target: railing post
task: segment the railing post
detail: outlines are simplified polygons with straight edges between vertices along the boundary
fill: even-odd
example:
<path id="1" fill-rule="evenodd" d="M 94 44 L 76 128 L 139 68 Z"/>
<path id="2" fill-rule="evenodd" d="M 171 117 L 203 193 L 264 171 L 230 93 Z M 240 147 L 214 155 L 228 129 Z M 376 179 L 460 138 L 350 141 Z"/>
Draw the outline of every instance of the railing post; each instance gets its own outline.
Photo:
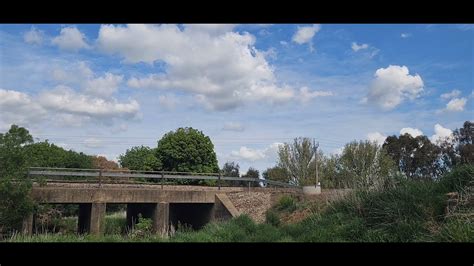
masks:
<path id="1" fill-rule="evenodd" d="M 219 171 L 218 182 L 218 190 L 222 189 L 221 188 L 221 177 L 222 173 L 220 172 Z"/>
<path id="2" fill-rule="evenodd" d="M 102 169 L 99 169 L 99 187 L 102 187 L 102 183 L 101 185 L 102 181 L 101 183 L 102 179 Z"/>
<path id="3" fill-rule="evenodd" d="M 163 189 L 164 178 L 164 174 L 162 170 L 161 172 L 161 189 Z"/>

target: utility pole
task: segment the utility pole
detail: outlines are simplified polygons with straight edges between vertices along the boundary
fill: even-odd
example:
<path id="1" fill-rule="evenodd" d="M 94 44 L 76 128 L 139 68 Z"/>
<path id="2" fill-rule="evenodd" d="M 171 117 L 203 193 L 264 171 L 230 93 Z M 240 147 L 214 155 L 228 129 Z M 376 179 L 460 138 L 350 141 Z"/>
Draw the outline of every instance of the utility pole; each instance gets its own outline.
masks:
<path id="1" fill-rule="evenodd" d="M 319 141 L 316 145 L 315 138 L 313 138 L 313 146 L 315 158 L 315 164 L 316 176 L 316 180 L 315 187 L 317 187 L 319 181 L 318 170 L 317 154 L 317 150 L 319 146 Z"/>

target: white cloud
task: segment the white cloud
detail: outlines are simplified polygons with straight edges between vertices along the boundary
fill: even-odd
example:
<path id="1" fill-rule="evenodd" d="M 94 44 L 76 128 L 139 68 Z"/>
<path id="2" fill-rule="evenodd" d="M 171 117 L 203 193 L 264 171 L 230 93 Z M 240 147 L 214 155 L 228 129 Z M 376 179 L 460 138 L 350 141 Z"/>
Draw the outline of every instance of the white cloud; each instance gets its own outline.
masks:
<path id="1" fill-rule="evenodd" d="M 288 46 L 288 42 L 284 41 L 280 41 L 280 44 L 283 46 Z"/>
<path id="2" fill-rule="evenodd" d="M 370 86 L 368 95 L 367 96 L 367 101 L 374 103 L 383 109 L 388 110 L 392 109 L 402 103 L 405 98 L 413 100 L 419 96 L 423 90 L 423 81 L 419 75 L 409 75 L 409 69 L 405 66 L 390 65 L 386 68 L 381 68 L 376 71 L 374 75 L 375 77 Z"/>
<path id="3" fill-rule="evenodd" d="M 298 29 L 292 38 L 292 41 L 297 43 L 299 44 L 310 43 L 315 35 L 321 28 L 321 26 L 317 24 L 315 24 L 311 26 L 306 26 L 302 27 L 298 26 Z"/>
<path id="4" fill-rule="evenodd" d="M 32 27 L 29 31 L 24 34 L 23 37 L 25 42 L 31 44 L 38 44 L 38 45 L 42 44 L 44 36 L 44 35 L 43 31 L 37 30 L 36 28 Z"/>
<path id="5" fill-rule="evenodd" d="M 367 139 L 372 142 L 376 142 L 379 145 L 383 145 L 387 136 L 384 135 L 378 132 L 372 132 L 367 134 Z"/>
<path id="6" fill-rule="evenodd" d="M 89 46 L 86 42 L 86 38 L 84 34 L 81 32 L 75 27 L 66 27 L 61 29 L 60 35 L 52 39 L 52 44 L 57 45 L 60 49 L 64 50 L 73 51 L 77 51 L 80 49 L 85 49 L 89 48 Z"/>
<path id="7" fill-rule="evenodd" d="M 121 103 L 114 99 L 105 100 L 100 98 L 90 97 L 92 96 L 77 93 L 69 87 L 63 86 L 57 86 L 54 90 L 44 91 L 38 96 L 38 102 L 45 108 L 56 112 L 84 116 L 101 119 L 108 119 L 117 117 L 129 119 L 135 118 L 139 110 L 139 105 L 137 101 L 131 100 L 127 103 Z"/>
<path id="8" fill-rule="evenodd" d="M 457 90 L 454 90 L 448 93 L 445 93 L 440 96 L 441 98 L 447 100 L 447 99 L 451 99 L 457 97 L 461 94 L 461 91 Z"/>
<path id="9" fill-rule="evenodd" d="M 351 49 L 352 47 L 352 50 L 356 52 L 360 50 L 369 48 L 369 45 L 367 44 L 363 44 L 359 45 L 355 42 L 352 42 Z"/>
<path id="10" fill-rule="evenodd" d="M 466 104 L 467 100 L 466 98 L 454 98 L 447 103 L 446 108 L 447 111 L 456 112 L 458 112 L 463 111 Z"/>
<path id="11" fill-rule="evenodd" d="M 249 148 L 245 146 L 240 147 L 239 151 L 232 151 L 230 157 L 236 159 L 240 159 L 251 162 L 260 161 L 262 160 L 271 161 L 275 159 L 277 155 L 278 151 L 280 145 L 284 145 L 281 143 L 275 142 L 268 147 L 263 149 L 255 149 Z"/>
<path id="12" fill-rule="evenodd" d="M 412 36 L 412 34 L 408 33 L 401 33 L 400 37 L 403 38 L 408 38 Z"/>
<path id="13" fill-rule="evenodd" d="M 301 87 L 299 91 L 299 97 L 301 102 L 305 103 L 313 99 L 313 98 L 320 97 L 333 96 L 333 93 L 330 91 L 310 91 L 308 87 Z"/>
<path id="14" fill-rule="evenodd" d="M 418 136 L 424 135 L 422 134 L 424 133 L 420 130 L 415 128 L 406 127 L 408 128 L 402 128 L 400 131 L 400 135 L 408 134 L 412 136 L 414 138 Z"/>
<path id="15" fill-rule="evenodd" d="M 84 146 L 88 147 L 89 148 L 96 148 L 103 147 L 102 142 L 102 141 L 96 138 L 88 138 L 84 140 Z"/>
<path id="16" fill-rule="evenodd" d="M 164 107 L 167 109 L 172 110 L 176 107 L 179 102 L 178 97 L 177 99 L 174 95 L 168 94 L 170 95 L 160 95 L 158 99 L 159 105 Z"/>
<path id="17" fill-rule="evenodd" d="M 47 111 L 41 106 L 33 99 L 29 95 L 22 92 L 11 90 L 0 89 L 0 122 L 5 125 L 18 124 L 23 125 L 27 125 L 35 122 L 43 118 L 47 115 Z"/>
<path id="18" fill-rule="evenodd" d="M 100 97 L 109 97 L 113 95 L 116 91 L 119 85 L 123 81 L 123 76 L 115 75 L 109 73 L 105 73 L 104 77 L 100 77 L 93 79 L 87 80 L 85 89 L 85 93 Z"/>
<path id="19" fill-rule="evenodd" d="M 277 83 L 273 69 L 266 60 L 265 56 L 272 55 L 267 52 L 261 52 L 254 47 L 255 37 L 249 33 L 225 32 L 218 35 L 214 35 L 202 29 L 186 25 L 183 30 L 175 25 L 134 25 L 123 26 L 102 25 L 97 42 L 102 51 L 109 54 L 118 54 L 128 63 L 135 63 L 139 62 L 152 63 L 156 61 L 164 62 L 166 66 L 165 73 L 153 74 L 143 77 L 133 77 L 129 79 L 127 84 L 134 88 L 145 88 L 178 90 L 191 93 L 199 103 L 210 109 L 217 110 L 224 110 L 234 108 L 246 102 L 262 100 L 272 103 L 278 103 L 294 99 L 294 90 L 289 87 L 280 87 Z"/>
<path id="20" fill-rule="evenodd" d="M 244 131 L 244 127 L 241 123 L 235 122 L 227 122 L 222 129 L 226 131 L 235 131 L 240 132 Z"/>
<path id="21" fill-rule="evenodd" d="M 436 124 L 434 127 L 435 134 L 430 138 L 431 142 L 437 144 L 445 140 L 451 140 L 453 135 L 451 134 L 453 133 L 451 129 L 445 128 L 439 124 Z"/>

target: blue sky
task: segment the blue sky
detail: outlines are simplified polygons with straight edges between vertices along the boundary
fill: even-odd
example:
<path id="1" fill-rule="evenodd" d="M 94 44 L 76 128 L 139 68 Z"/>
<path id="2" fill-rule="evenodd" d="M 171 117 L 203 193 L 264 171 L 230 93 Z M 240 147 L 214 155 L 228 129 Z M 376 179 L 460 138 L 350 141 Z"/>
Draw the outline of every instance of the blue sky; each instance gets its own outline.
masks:
<path id="1" fill-rule="evenodd" d="M 356 139 L 368 139 L 382 143 L 386 136 L 408 132 L 413 135 L 425 134 L 434 142 L 448 136 L 466 120 L 473 120 L 474 25 L 351 24 L 199 25 L 92 25 L 88 24 L 70 25 L 5 25 L 0 25 L 0 131 L 6 131 L 12 123 L 27 127 L 33 135 L 41 140 L 47 139 L 68 149 L 103 155 L 113 160 L 131 146 L 144 145 L 154 147 L 163 134 L 179 127 L 190 126 L 201 130 L 213 140 L 220 167 L 227 161 L 239 162 L 242 173 L 252 166 L 262 171 L 275 164 L 278 145 L 299 136 L 316 138 L 325 154 L 338 153 L 346 142 Z"/>

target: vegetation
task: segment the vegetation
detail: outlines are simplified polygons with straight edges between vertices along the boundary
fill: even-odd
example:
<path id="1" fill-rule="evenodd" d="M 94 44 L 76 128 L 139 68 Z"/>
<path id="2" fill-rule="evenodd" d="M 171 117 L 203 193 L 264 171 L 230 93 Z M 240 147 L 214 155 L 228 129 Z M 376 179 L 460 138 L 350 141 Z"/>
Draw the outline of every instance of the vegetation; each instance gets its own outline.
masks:
<path id="1" fill-rule="evenodd" d="M 125 154 L 119 156 L 119 161 L 121 166 L 128 169 L 133 170 L 142 170 L 149 171 L 158 170 L 162 170 L 162 164 L 160 160 L 155 156 L 155 150 L 148 147 L 142 146 L 137 147 L 133 147 L 126 150 Z"/>

